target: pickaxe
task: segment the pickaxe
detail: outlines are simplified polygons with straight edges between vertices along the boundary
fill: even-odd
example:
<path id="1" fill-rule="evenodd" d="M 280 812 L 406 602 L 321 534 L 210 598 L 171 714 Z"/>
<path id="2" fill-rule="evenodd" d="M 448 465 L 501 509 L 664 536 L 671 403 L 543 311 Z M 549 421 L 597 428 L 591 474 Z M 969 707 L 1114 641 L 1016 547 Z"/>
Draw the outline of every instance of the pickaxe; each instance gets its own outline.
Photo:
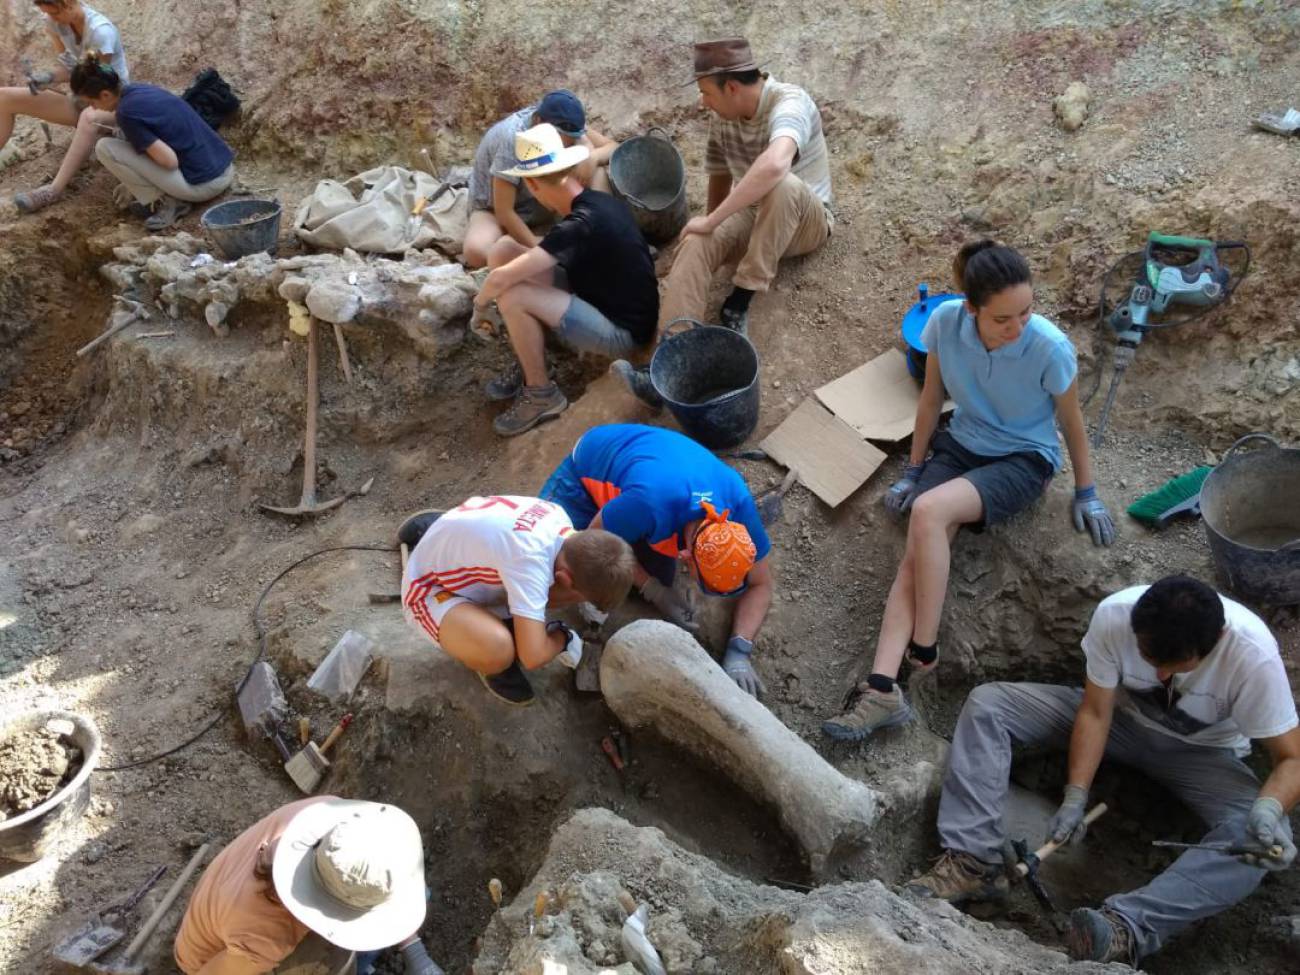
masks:
<path id="1" fill-rule="evenodd" d="M 1055 852 L 1064 844 L 1049 840 L 1035 851 L 1030 852 L 1024 839 L 1010 841 L 1011 852 L 1006 855 L 1009 873 L 1013 881 L 1022 878 L 1058 929 L 1062 930 L 1058 917 L 1059 911 L 1038 874 L 1042 861 Z M 1090 825 L 1108 810 L 1106 803 L 1099 803 L 1084 816 L 1083 825 Z"/>

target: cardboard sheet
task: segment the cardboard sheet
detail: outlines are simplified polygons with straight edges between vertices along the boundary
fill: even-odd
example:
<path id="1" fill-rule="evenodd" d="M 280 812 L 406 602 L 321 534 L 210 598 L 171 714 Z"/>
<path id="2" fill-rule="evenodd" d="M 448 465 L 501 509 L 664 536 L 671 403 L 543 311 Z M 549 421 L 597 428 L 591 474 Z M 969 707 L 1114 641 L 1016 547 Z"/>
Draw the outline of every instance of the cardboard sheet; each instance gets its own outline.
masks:
<path id="1" fill-rule="evenodd" d="M 853 428 L 864 438 L 889 442 L 895 442 L 910 436 L 914 429 L 915 415 L 920 396 L 920 386 L 908 372 L 905 355 L 901 350 L 892 349 L 814 391 L 815 397 L 829 410 Z M 943 412 L 953 409 L 952 401 L 944 403 Z"/>
<path id="2" fill-rule="evenodd" d="M 798 480 L 830 506 L 835 507 L 865 483 L 886 459 L 886 455 L 863 438 L 857 431 L 809 396 L 794 412 L 762 441 L 761 448 L 779 463 L 798 472 Z"/>

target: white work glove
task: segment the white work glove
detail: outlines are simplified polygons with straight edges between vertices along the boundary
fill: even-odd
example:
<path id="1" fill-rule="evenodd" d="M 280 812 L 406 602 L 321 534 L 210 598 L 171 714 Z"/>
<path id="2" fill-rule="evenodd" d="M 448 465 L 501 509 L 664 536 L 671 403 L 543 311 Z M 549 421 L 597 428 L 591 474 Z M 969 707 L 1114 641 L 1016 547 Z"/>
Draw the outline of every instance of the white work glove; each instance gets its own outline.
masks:
<path id="1" fill-rule="evenodd" d="M 693 613 L 686 599 L 678 594 L 670 587 L 665 586 L 652 576 L 639 588 L 643 598 L 658 610 L 665 619 L 693 634 L 699 631 L 699 624 L 693 620 Z"/>
<path id="2" fill-rule="evenodd" d="M 1272 871 L 1285 869 L 1294 862 L 1297 852 L 1297 848 L 1286 832 L 1284 825 L 1286 817 L 1280 802 L 1273 797 L 1259 797 L 1253 804 L 1248 817 L 1246 843 L 1251 846 L 1258 845 L 1260 852 L 1243 854 L 1240 858 L 1243 862 Z M 1271 851 L 1274 847 L 1280 850 L 1280 855 L 1274 856 Z"/>
<path id="3" fill-rule="evenodd" d="M 1115 538 L 1116 530 L 1112 519 L 1106 507 L 1097 494 L 1095 486 L 1090 485 L 1084 488 L 1076 488 L 1072 505 L 1072 518 L 1076 532 L 1083 532 L 1086 528 L 1096 546 L 1110 546 Z"/>
<path id="4" fill-rule="evenodd" d="M 754 646 L 752 642 L 736 634 L 729 640 L 723 658 L 722 665 L 725 673 L 746 693 L 757 699 L 766 691 L 753 667 L 751 658 Z"/>
<path id="5" fill-rule="evenodd" d="M 580 635 L 571 627 L 559 621 L 548 624 L 548 632 L 563 631 L 565 638 L 565 648 L 554 658 L 569 669 L 576 669 L 581 662 L 584 644 Z"/>
<path id="6" fill-rule="evenodd" d="M 883 498 L 883 504 L 891 514 L 900 517 L 908 512 L 915 498 L 921 474 L 924 468 L 924 464 L 907 464 L 904 470 L 903 477 L 890 486 Z"/>
<path id="7" fill-rule="evenodd" d="M 1064 799 L 1048 826 L 1048 839 L 1058 844 L 1067 842 L 1078 843 L 1086 835 L 1087 825 L 1083 822 L 1088 798 L 1088 790 L 1076 785 L 1066 785 Z"/>

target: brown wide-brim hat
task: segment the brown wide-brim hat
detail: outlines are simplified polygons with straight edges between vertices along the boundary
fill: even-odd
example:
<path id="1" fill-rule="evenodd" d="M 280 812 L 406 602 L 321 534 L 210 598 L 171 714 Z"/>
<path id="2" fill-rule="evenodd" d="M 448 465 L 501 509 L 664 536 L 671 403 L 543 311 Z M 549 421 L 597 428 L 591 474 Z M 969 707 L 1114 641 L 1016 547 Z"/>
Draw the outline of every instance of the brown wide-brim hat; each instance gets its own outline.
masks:
<path id="1" fill-rule="evenodd" d="M 755 60 L 748 40 L 742 37 L 735 37 L 703 41 L 694 43 L 694 73 L 691 80 L 683 83 L 683 87 L 695 83 L 701 78 L 719 74 L 757 70 L 764 66 Z"/>

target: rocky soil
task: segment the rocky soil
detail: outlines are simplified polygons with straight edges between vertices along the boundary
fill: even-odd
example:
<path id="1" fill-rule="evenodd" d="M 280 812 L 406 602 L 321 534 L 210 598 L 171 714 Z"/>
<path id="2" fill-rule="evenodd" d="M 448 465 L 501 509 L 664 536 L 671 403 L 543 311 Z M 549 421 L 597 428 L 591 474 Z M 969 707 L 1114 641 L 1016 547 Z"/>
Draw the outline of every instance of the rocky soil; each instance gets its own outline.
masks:
<path id="1" fill-rule="evenodd" d="M 543 675 L 537 708 L 502 714 L 471 678 L 366 594 L 396 590 L 397 555 L 354 550 L 315 557 L 277 583 L 260 608 L 264 645 L 248 618 L 263 589 L 293 562 L 330 545 L 391 547 L 392 528 L 405 513 L 486 490 L 531 493 L 592 422 L 657 419 L 627 400 L 593 361 L 560 357 L 560 380 L 574 405 L 560 420 L 513 442 L 496 439 L 478 389 L 507 360 L 504 347 L 466 336 L 458 310 L 441 311 L 432 345 L 405 315 L 345 327 L 355 378 L 345 382 L 328 332 L 322 335 L 321 497 L 375 485 L 316 523 L 273 521 L 257 505 L 296 501 L 301 483 L 303 343 L 289 334 L 281 295 L 254 286 L 215 331 L 205 314 L 223 282 L 191 279 L 140 324 L 81 360 L 73 352 L 104 329 L 117 285 L 100 268 L 147 265 L 159 248 L 112 210 L 108 174 L 88 168 L 64 203 L 27 219 L 10 206 L 11 193 L 49 178 L 69 135 L 22 122 L 19 161 L 0 173 L 0 692 L 6 711 L 59 706 L 93 715 L 105 737 L 104 765 L 87 818 L 40 864 L 0 872 L 0 968 L 42 971 L 56 937 L 166 863 L 177 869 L 204 837 L 219 843 L 294 795 L 271 749 L 241 734 L 230 691 L 261 646 L 280 672 L 291 702 L 322 736 L 344 710 L 308 694 L 305 677 L 348 628 L 370 636 L 382 661 L 346 708 L 355 712 L 326 789 L 402 803 L 424 827 L 433 900 L 425 940 L 448 971 L 540 971 L 539 942 L 522 938 L 537 888 L 560 894 L 551 937 L 575 972 L 618 963 L 616 883 L 651 904 L 651 934 L 670 946 L 676 971 L 823 971 L 1050 971 L 1064 966 L 1056 934 L 1026 898 L 995 923 L 1030 934 L 995 933 L 945 909 L 921 911 L 887 890 L 926 866 L 945 737 L 968 688 L 985 679 L 1079 680 L 1078 640 L 1095 601 L 1116 588 L 1172 571 L 1214 572 L 1202 527 L 1192 521 L 1153 533 L 1124 518 L 1115 548 L 1095 551 L 1068 524 L 1068 470 L 1033 511 L 1002 529 L 958 539 L 938 677 L 911 689 L 923 720 L 855 750 L 826 746 L 817 729 L 863 668 L 905 536 L 878 503 L 901 457 L 833 512 L 797 486 L 773 532 L 780 589 L 756 657 L 771 711 L 839 768 L 896 803 L 873 860 L 807 895 L 765 884 L 811 880 L 773 812 L 679 750 L 638 732 L 627 774 L 616 775 L 597 745 L 616 723 L 598 697 L 576 695 L 562 673 Z M 1251 115 L 1295 103 L 1300 11 L 1288 3 L 1179 0 L 756 4 L 658 2 L 641 6 L 559 0 L 542 8 L 412 0 L 98 4 L 122 26 L 136 77 L 177 87 L 212 62 L 240 88 L 246 108 L 229 136 L 240 152 L 240 188 L 295 204 L 322 176 L 341 178 L 381 162 L 463 164 L 486 124 L 560 82 L 586 98 L 597 126 L 617 137 L 664 125 L 684 153 L 699 208 L 705 128 L 685 79 L 691 38 L 744 30 L 778 77 L 805 84 L 822 107 L 834 166 L 837 228 L 823 252 L 790 262 L 750 316 L 764 371 L 759 440 L 814 389 L 898 342 L 897 325 L 920 280 L 940 286 L 959 242 L 986 233 L 1022 248 L 1037 271 L 1037 306 L 1069 332 L 1081 354 L 1081 391 L 1109 382 L 1112 339 L 1096 325 L 1102 272 L 1154 230 L 1249 240 L 1253 267 L 1227 308 L 1143 342 L 1094 465 L 1112 511 L 1225 450 L 1252 429 L 1299 440 L 1300 143 L 1249 129 Z M 1287 874 L 1148 960 L 1147 970 L 1181 975 L 1284 970 L 1291 963 L 1280 917 L 1300 912 L 1300 881 Z M 1161 866 L 1146 841 L 1165 835 L 1166 796 L 1114 770 L 1098 790 L 1115 801 L 1080 869 L 1062 876 L 1054 895 L 1067 908 L 1139 884 Z M 42 53 L 33 6 L 0 7 L 0 66 Z M 1016 776 L 1047 809 L 1023 827 L 1036 840 L 1062 778 L 1059 764 L 1026 758 Z M 1259 607 L 1281 641 L 1294 687 L 1300 640 L 1295 611 Z M 1077 81 L 1088 88 L 1082 123 L 1067 132 L 1052 103 Z M 758 492 L 784 473 L 765 461 L 732 461 Z M 725 608 L 707 606 L 705 646 L 720 650 Z M 485 886 L 493 875 L 505 882 L 509 907 L 496 916 Z M 212 730 L 190 747 L 152 762 L 214 719 Z M 284 234 L 279 257 L 317 262 Z M 170 966 L 165 937 L 151 948 L 153 971 Z M 145 282 L 158 293 L 189 268 Z M 646 612 L 633 602 L 609 626 Z"/>
<path id="2" fill-rule="evenodd" d="M 11 735 L 0 742 L 0 822 L 21 814 L 39 805 L 70 781 L 82 767 L 83 757 L 80 750 L 63 736 L 49 730 L 37 730 Z"/>

